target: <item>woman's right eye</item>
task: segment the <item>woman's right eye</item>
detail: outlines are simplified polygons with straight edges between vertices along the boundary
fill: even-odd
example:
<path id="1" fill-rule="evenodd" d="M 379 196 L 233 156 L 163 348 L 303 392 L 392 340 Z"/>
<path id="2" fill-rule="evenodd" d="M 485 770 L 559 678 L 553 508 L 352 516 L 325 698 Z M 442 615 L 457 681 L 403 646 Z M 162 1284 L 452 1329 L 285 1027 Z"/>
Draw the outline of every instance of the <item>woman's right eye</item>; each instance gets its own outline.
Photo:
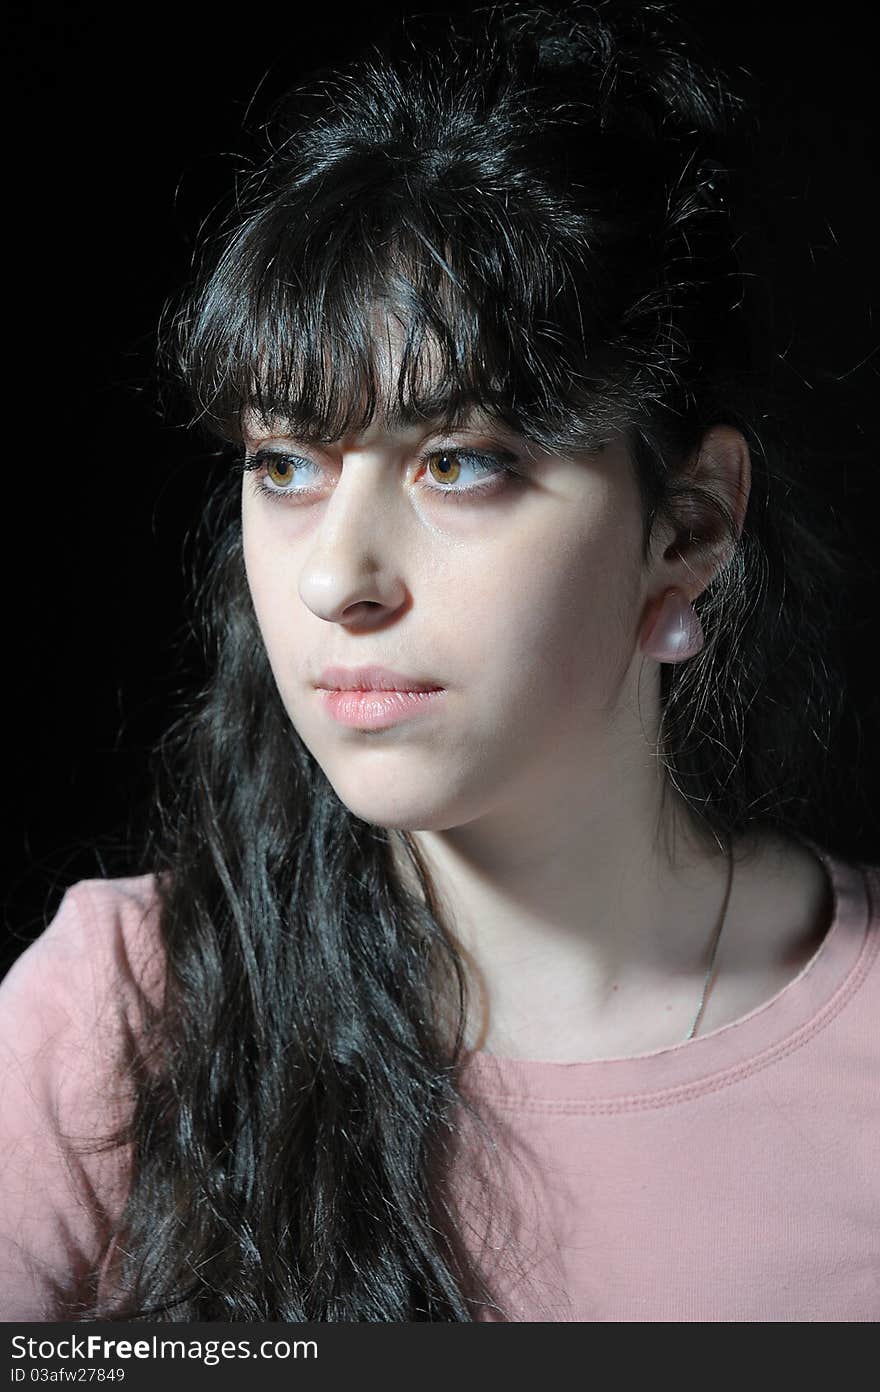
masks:
<path id="1" fill-rule="evenodd" d="M 311 461 L 276 451 L 264 451 L 252 455 L 246 455 L 243 467 L 246 472 L 255 472 L 258 476 L 256 488 L 270 497 L 310 491 L 302 488 L 291 488 L 291 484 L 306 471 L 317 471 L 317 466 Z"/>

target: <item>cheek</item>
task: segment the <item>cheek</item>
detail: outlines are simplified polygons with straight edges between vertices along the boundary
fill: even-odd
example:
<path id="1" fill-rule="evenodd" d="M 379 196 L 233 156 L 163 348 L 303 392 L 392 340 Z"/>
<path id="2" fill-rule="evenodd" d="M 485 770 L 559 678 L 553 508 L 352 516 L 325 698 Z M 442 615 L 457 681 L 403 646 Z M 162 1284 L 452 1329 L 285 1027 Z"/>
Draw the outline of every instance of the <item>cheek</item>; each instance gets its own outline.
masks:
<path id="1" fill-rule="evenodd" d="M 496 570 L 490 590 L 486 590 L 485 649 L 495 675 L 530 703 L 540 697 L 546 709 L 548 701 L 557 706 L 570 704 L 576 691 L 591 703 L 604 701 L 615 688 L 630 653 L 632 620 L 640 588 L 640 570 L 629 539 L 617 528 L 561 536 L 558 530 L 514 565 Z"/>
<path id="2" fill-rule="evenodd" d="M 256 618 L 271 667 L 284 695 L 285 674 L 290 672 L 291 656 L 297 646 L 296 617 L 300 603 L 291 569 L 281 564 L 270 547 L 260 537 L 256 529 L 248 525 L 246 513 L 243 528 L 243 551 L 247 581 Z"/>

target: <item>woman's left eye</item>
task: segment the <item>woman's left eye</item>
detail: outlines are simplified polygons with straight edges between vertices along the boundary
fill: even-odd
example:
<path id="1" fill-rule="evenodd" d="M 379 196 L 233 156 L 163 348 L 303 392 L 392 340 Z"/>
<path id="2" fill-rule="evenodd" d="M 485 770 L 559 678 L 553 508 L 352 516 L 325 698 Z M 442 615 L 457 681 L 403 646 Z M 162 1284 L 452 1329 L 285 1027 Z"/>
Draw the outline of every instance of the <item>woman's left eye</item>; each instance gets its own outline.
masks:
<path id="1" fill-rule="evenodd" d="M 457 501 L 465 501 L 475 496 L 498 492 L 507 482 L 524 477 L 515 466 L 516 456 L 507 450 L 481 451 L 459 447 L 430 451 L 419 457 L 423 468 L 422 477 L 435 481 L 422 484 L 426 491 Z M 305 474 L 319 474 L 321 469 L 313 462 L 298 456 L 263 450 L 245 457 L 243 469 L 258 473 L 257 489 L 271 498 L 288 498 L 312 495 L 314 488 L 290 486 Z M 487 481 L 458 486 L 461 478 L 474 470 Z"/>
<path id="2" fill-rule="evenodd" d="M 433 483 L 426 485 L 429 491 L 438 493 L 444 497 L 461 501 L 476 495 L 494 493 L 509 480 L 522 478 L 520 471 L 512 466 L 517 457 L 508 451 L 483 452 L 464 448 L 431 451 L 422 456 L 426 476 L 444 481 L 440 484 Z M 472 461 L 476 461 L 476 466 L 482 475 L 489 475 L 486 482 L 460 487 L 449 486 L 458 483 L 464 466 L 466 472 Z"/>

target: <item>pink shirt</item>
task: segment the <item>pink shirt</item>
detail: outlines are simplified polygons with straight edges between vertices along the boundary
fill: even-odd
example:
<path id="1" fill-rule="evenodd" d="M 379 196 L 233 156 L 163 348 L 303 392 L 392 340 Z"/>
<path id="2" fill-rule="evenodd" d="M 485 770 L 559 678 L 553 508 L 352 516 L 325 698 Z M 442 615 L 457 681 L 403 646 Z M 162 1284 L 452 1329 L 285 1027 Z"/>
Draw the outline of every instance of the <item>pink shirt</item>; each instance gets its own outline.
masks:
<path id="1" fill-rule="evenodd" d="M 465 1069 L 466 1084 L 501 1127 L 508 1150 L 487 1165 L 513 1206 L 514 1242 L 505 1246 L 470 1211 L 473 1168 L 462 1159 L 456 1190 L 473 1244 L 494 1273 L 504 1312 L 481 1311 L 481 1318 L 526 1321 L 870 1322 L 880 1313 L 880 867 L 844 863 L 821 852 L 835 892 L 834 921 L 814 957 L 781 992 L 737 1021 L 687 1042 L 633 1057 L 570 1063 L 508 1060 L 477 1053 Z M 126 1102 L 109 1083 L 140 981 L 155 1000 L 159 973 L 153 880 L 144 878 L 84 881 L 69 890 L 54 921 L 15 963 L 0 987 L 0 1313 L 5 1321 L 51 1319 L 53 1283 L 94 1265 L 125 1190 L 127 1156 L 75 1157 L 64 1135 L 90 1136 L 123 1118 Z"/>

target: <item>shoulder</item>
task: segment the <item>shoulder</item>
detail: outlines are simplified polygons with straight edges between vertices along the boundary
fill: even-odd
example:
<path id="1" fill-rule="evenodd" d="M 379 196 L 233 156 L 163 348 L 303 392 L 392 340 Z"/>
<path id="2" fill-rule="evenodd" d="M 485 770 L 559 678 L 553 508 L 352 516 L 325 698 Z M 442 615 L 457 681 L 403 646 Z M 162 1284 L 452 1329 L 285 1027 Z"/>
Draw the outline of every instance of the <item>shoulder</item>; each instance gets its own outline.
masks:
<path id="1" fill-rule="evenodd" d="M 861 873 L 865 883 L 867 895 L 867 904 L 869 927 L 876 932 L 880 931 L 880 862 L 865 862 L 853 861 L 848 863 L 853 870 Z"/>
<path id="2" fill-rule="evenodd" d="M 149 1008 L 160 1006 L 164 967 L 159 932 L 159 890 L 153 876 L 82 881 L 67 890 L 54 918 L 13 964 L 0 985 L 0 1090 L 6 1102 L 0 1117 L 0 1154 L 22 1135 L 52 1135 L 64 1127 L 95 1134 L 116 1105 L 118 1084 L 127 1106 L 126 1075 L 143 1041 Z"/>
<path id="3" fill-rule="evenodd" d="M 134 877 L 84 880 L 67 889 L 57 914 L 44 933 L 46 950 L 62 958 L 76 955 L 84 949 L 100 958 L 112 953 L 116 970 L 141 980 L 159 951 L 159 923 L 160 897 L 157 877 L 151 874 Z"/>
<path id="4" fill-rule="evenodd" d="M 80 1275 L 98 1263 L 112 1216 L 120 1211 L 128 1181 L 129 1146 L 105 1143 L 129 1118 L 132 1099 L 130 1071 L 141 1037 L 144 995 L 157 1005 L 163 973 L 159 933 L 159 887 L 153 875 L 119 879 L 81 881 L 68 889 L 52 921 L 15 961 L 0 986 L 0 1309 L 9 1318 L 52 1318 L 56 1315 L 57 1291 L 73 1289 Z"/>
<path id="5" fill-rule="evenodd" d="M 822 949 L 832 984 L 837 981 L 831 967 L 837 965 L 838 989 L 833 998 L 835 1010 L 846 1008 L 844 1017 L 851 1029 L 861 1029 L 861 1048 L 872 1056 L 876 1068 L 878 1039 L 877 1028 L 877 1011 L 880 1004 L 880 864 L 873 859 L 867 860 L 839 855 L 812 843 L 823 863 L 833 887 L 834 906 L 833 929 Z"/>
<path id="6" fill-rule="evenodd" d="M 802 838 L 804 843 L 822 865 L 832 892 L 835 922 L 841 922 L 858 935 L 865 934 L 869 946 L 880 934 L 880 860 L 866 859 L 839 853 L 816 841 Z"/>
<path id="7" fill-rule="evenodd" d="M 853 862 L 847 867 L 852 875 L 855 888 L 852 894 L 856 901 L 854 917 L 862 906 L 861 891 L 863 885 L 865 898 L 863 911 L 866 928 L 866 943 L 868 955 L 873 960 L 878 958 L 878 969 L 875 974 L 880 975 L 880 862 Z"/>
<path id="8" fill-rule="evenodd" d="M 56 914 L 44 931 L 19 954 L 0 985 L 0 1035 L 7 1035 L 21 1025 L 24 1034 L 31 1033 L 37 1022 L 73 1025 L 77 1018 L 93 1012 L 102 1017 L 127 1013 L 145 996 L 156 1005 L 162 982 L 162 952 L 159 931 L 159 884 L 154 874 L 134 877 L 82 880 L 66 890 Z"/>
<path id="9" fill-rule="evenodd" d="M 824 873 L 830 909 L 828 916 L 835 939 L 850 942 L 858 951 L 862 967 L 873 966 L 880 949 L 880 861 L 841 853 L 815 840 L 802 837 L 803 846 L 812 854 Z"/>

